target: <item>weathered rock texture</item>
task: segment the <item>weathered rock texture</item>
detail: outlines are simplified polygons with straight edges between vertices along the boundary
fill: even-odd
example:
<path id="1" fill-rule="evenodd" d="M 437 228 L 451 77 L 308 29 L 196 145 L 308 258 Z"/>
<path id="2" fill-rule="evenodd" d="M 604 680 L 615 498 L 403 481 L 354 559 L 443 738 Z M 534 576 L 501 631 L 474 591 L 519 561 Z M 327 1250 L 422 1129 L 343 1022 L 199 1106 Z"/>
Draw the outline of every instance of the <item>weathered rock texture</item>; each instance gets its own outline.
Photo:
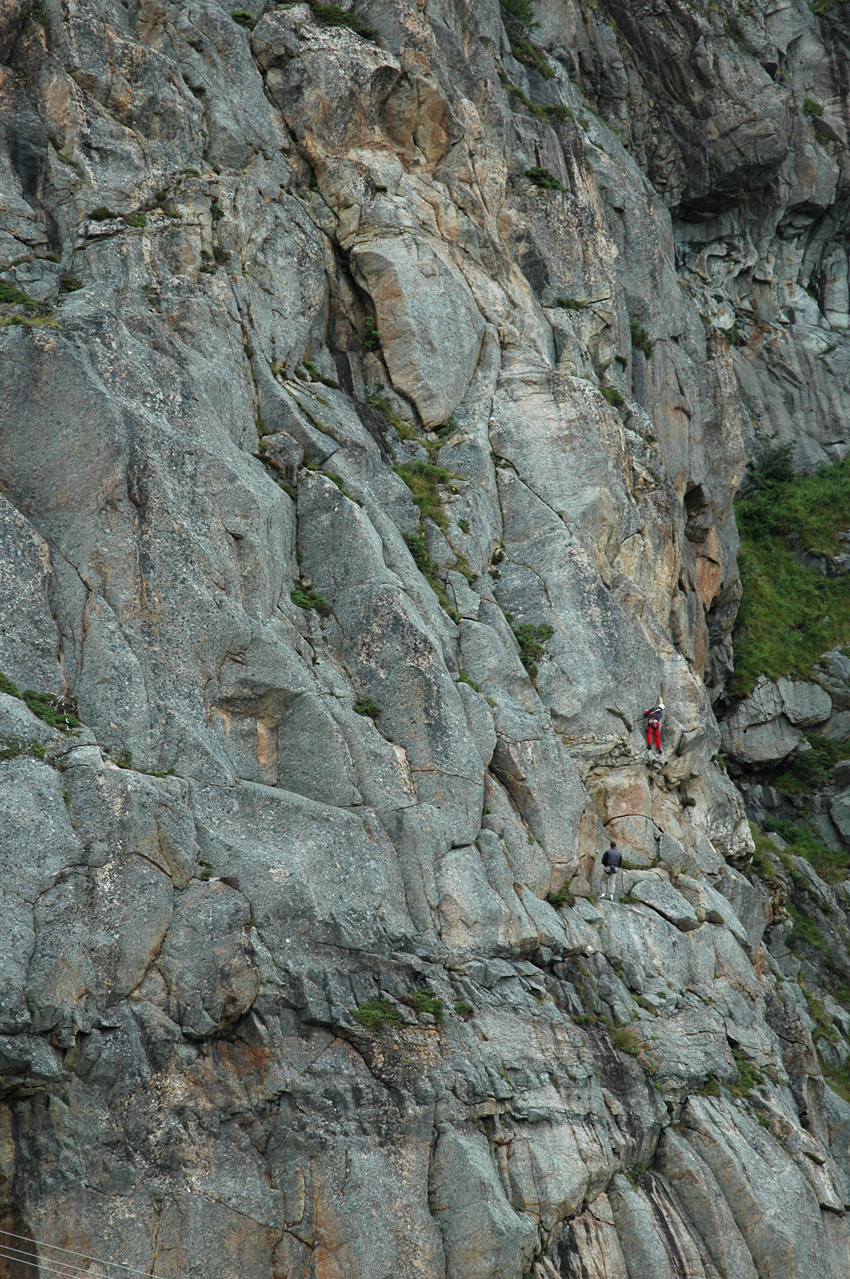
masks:
<path id="1" fill-rule="evenodd" d="M 804 891 L 829 933 L 832 970 L 850 975 L 849 886 L 826 887 L 802 861 L 792 884 L 778 862 L 768 886 L 747 871 L 753 847 L 740 794 L 717 762 L 721 739 L 710 700 L 724 690 L 739 592 L 733 500 L 750 452 L 790 439 L 804 467 L 848 452 L 847 18 L 793 3 L 695 6 L 537 0 L 532 31 L 491 0 L 376 0 L 347 7 L 373 40 L 303 4 L 236 12 L 215 0 L 0 4 L 0 323 L 0 668 L 15 684 L 74 701 L 85 727 L 70 735 L 34 716 L 12 689 L 0 696 L 0 1096 L 0 1228 L 168 1276 L 256 1279 L 718 1279 L 843 1279 L 850 1271 L 850 1107 L 825 1085 L 812 1036 L 836 1070 L 846 1061 L 850 1016 L 822 987 L 818 955 L 796 956 L 782 902 Z M 723 728 L 733 755 L 777 761 L 832 712 L 822 688 L 766 687 Z M 600 901 L 599 853 L 613 836 L 628 849 L 619 902 Z M 641 713 L 661 694 L 668 708 L 662 757 L 647 759 Z M 837 796 L 830 821 L 850 839 L 850 813 Z M 404 477 L 438 504 L 424 520 Z"/>

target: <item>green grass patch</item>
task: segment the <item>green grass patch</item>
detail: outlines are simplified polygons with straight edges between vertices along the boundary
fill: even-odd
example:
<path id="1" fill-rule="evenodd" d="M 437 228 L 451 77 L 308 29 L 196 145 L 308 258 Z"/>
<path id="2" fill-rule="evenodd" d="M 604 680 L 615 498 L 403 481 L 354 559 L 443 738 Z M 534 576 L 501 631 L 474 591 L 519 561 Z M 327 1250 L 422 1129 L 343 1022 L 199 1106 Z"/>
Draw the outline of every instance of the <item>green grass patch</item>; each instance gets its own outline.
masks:
<path id="1" fill-rule="evenodd" d="M 32 713 L 49 726 L 65 731 L 69 731 L 80 727 L 80 720 L 64 709 L 64 699 L 30 690 L 25 690 L 21 697 Z"/>
<path id="2" fill-rule="evenodd" d="M 535 185 L 546 190 L 553 190 L 566 192 L 567 188 L 546 168 L 537 166 L 524 170 L 524 176 Z"/>
<path id="3" fill-rule="evenodd" d="M 530 677 L 534 680 L 538 673 L 538 662 L 545 652 L 545 646 L 555 633 L 552 626 L 546 623 L 540 624 L 524 623 L 512 628 L 520 649 L 520 657 Z"/>
<path id="4" fill-rule="evenodd" d="M 506 30 L 512 54 L 516 60 L 529 68 L 536 71 L 545 79 L 553 79 L 555 74 L 542 50 L 532 41 L 520 35 L 508 26 Z"/>
<path id="5" fill-rule="evenodd" d="M 834 1044 L 840 1042 L 841 1036 L 835 1027 L 823 1003 L 807 989 L 801 981 L 800 986 L 806 1000 L 810 1015 L 815 1024 L 815 1029 L 812 1036 L 815 1045 L 820 1038 Z"/>
<path id="6" fill-rule="evenodd" d="M 729 1085 L 729 1090 L 732 1095 L 741 1098 L 749 1097 L 755 1087 L 765 1083 L 765 1076 L 746 1055 L 741 1049 L 733 1047 L 732 1052 L 738 1072 L 738 1078 L 736 1082 Z"/>
<path id="7" fill-rule="evenodd" d="M 371 1030 L 381 1029 L 386 1025 L 398 1024 L 399 1018 L 395 1010 L 388 1000 L 384 997 L 361 1004 L 355 1009 L 350 1010 L 353 1017 L 365 1028 Z"/>
<path id="8" fill-rule="evenodd" d="M 830 884 L 835 884 L 850 876 L 850 854 L 834 850 L 823 844 L 815 832 L 808 826 L 785 821 L 780 819 L 768 818 L 764 824 L 768 833 L 774 831 L 787 841 L 788 846 L 780 855 L 783 861 L 789 864 L 791 856 L 797 856 L 807 860 L 821 879 Z"/>
<path id="9" fill-rule="evenodd" d="M 466 1001 L 456 1001 L 453 1005 L 453 1009 L 464 1021 L 468 1021 L 474 1014 L 474 1007 Z"/>
<path id="10" fill-rule="evenodd" d="M 124 216 L 124 220 L 127 225 L 134 227 L 147 227 L 147 218 L 145 214 L 141 212 L 136 212 Z"/>
<path id="11" fill-rule="evenodd" d="M 749 695 L 759 673 L 775 679 L 787 674 L 810 679 L 814 664 L 825 651 L 850 642 L 850 575 L 826 577 L 817 569 L 800 564 L 793 551 L 797 547 L 812 555 L 829 557 L 840 552 L 840 534 L 850 529 L 850 457 L 807 477 L 792 475 L 787 448 L 771 454 L 752 476 L 743 496 L 736 503 L 736 516 L 741 539 L 739 562 L 743 591 L 734 647 L 735 671 L 729 690 L 737 695 Z"/>
<path id="12" fill-rule="evenodd" d="M 97 222 L 101 222 L 114 219 L 118 219 L 122 216 L 112 211 L 105 206 L 99 206 L 89 214 L 89 220 Z"/>
<path id="13" fill-rule="evenodd" d="M 806 943 L 824 954 L 826 950 L 826 945 L 817 925 L 795 905 L 789 902 L 787 906 L 788 914 L 793 923 L 793 928 L 788 938 L 788 945 L 793 947 L 800 942 Z"/>
<path id="14" fill-rule="evenodd" d="M 448 521 L 443 509 L 442 500 L 438 491 L 439 486 L 447 484 L 451 474 L 445 469 L 419 459 L 393 467 L 395 471 L 406 483 L 423 518 L 431 518 L 444 533 L 448 531 Z"/>
<path id="15" fill-rule="evenodd" d="M 850 1063 L 845 1063 L 842 1067 L 837 1067 L 819 1058 L 820 1066 L 825 1081 L 831 1089 L 846 1101 L 850 1103 Z"/>
<path id="16" fill-rule="evenodd" d="M 555 298 L 554 305 L 563 309 L 578 310 L 582 310 L 588 308 L 589 304 L 587 301 L 581 300 L 571 297 L 562 297 L 560 296 Z"/>
<path id="17" fill-rule="evenodd" d="M 257 21 L 249 11 L 237 9 L 231 12 L 231 17 L 233 21 L 249 30 L 252 30 Z"/>
<path id="18" fill-rule="evenodd" d="M 834 766 L 837 762 L 850 758 L 850 738 L 833 739 L 815 734 L 806 734 L 806 739 L 812 749 L 795 758 L 785 772 L 772 779 L 771 785 L 784 795 L 800 794 L 808 795 L 829 783 Z"/>
<path id="19" fill-rule="evenodd" d="M 18 699 L 22 696 L 17 685 L 0 671 L 0 692 Z"/>
<path id="20" fill-rule="evenodd" d="M 452 606 L 438 575 L 439 571 L 438 566 L 429 553 L 425 541 L 424 533 L 420 532 L 403 533 L 404 540 L 419 571 L 434 591 L 442 607 L 455 622 L 459 621 L 459 614 Z"/>
<path id="21" fill-rule="evenodd" d="M 40 742 L 28 742 L 16 737 L 0 739 L 0 761 L 6 761 L 23 756 L 43 760 L 46 756 L 46 747 Z"/>
<path id="22" fill-rule="evenodd" d="M 822 117 L 824 113 L 823 105 L 814 100 L 809 97 L 805 97 L 803 101 L 803 109 L 804 113 L 811 117 Z"/>

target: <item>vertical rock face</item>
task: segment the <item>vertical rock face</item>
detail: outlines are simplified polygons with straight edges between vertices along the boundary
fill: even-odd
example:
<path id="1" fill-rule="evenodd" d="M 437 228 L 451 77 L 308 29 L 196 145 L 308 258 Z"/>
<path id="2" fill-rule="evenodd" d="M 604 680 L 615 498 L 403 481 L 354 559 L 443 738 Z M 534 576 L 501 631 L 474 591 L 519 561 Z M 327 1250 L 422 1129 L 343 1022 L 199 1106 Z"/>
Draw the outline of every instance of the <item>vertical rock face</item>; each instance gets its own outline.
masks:
<path id="1" fill-rule="evenodd" d="M 211 0 L 71 5 L 0 4 L 0 914 L 0 1276 L 18 1274 L 11 1236 L 34 1240 L 47 1275 L 50 1243 L 162 1275 L 294 1279 L 661 1279 L 850 1273 L 850 1107 L 823 1079 L 846 1062 L 850 1014 L 810 995 L 820 961 L 850 976 L 847 883 L 831 887 L 793 860 L 829 939 L 801 965 L 781 902 L 787 867 L 757 878 L 742 798 L 721 765 L 713 702 L 725 687 L 740 588 L 733 500 L 748 460 L 778 436 L 806 469 L 850 452 L 846 163 L 850 37 L 840 8 L 647 5 L 396 0 L 235 10 Z M 846 657 L 836 649 L 820 684 L 765 681 L 724 725 L 724 748 L 739 762 L 783 759 L 808 726 L 846 712 Z M 642 712 L 664 697 L 662 754 L 647 757 Z M 613 837 L 626 851 L 614 902 L 598 856 Z M 834 838 L 850 839 L 845 788 L 830 797 Z"/>

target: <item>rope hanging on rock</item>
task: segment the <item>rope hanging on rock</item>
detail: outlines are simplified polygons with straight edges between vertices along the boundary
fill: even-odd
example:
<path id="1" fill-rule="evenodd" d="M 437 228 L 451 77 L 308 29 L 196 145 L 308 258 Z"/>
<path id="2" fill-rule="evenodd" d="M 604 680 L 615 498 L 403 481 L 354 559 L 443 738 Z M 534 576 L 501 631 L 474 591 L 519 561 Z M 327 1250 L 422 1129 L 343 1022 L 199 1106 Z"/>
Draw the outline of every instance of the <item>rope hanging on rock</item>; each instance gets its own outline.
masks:
<path id="1" fill-rule="evenodd" d="M 115 1271 L 124 1271 L 127 1279 L 134 1274 L 145 1279 L 159 1279 L 153 1273 L 122 1263 L 107 1260 L 5 1230 L 0 1229 L 0 1258 L 21 1265 L 29 1266 L 36 1270 L 70 1279 L 90 1274 L 89 1266 L 82 1267 L 69 1258 L 78 1258 L 112 1271 L 113 1279 L 123 1279 Z M 31 1251 L 16 1247 L 6 1240 L 17 1240 L 30 1245 Z M 58 1252 L 66 1256 L 47 1255 L 40 1261 L 37 1252 Z"/>

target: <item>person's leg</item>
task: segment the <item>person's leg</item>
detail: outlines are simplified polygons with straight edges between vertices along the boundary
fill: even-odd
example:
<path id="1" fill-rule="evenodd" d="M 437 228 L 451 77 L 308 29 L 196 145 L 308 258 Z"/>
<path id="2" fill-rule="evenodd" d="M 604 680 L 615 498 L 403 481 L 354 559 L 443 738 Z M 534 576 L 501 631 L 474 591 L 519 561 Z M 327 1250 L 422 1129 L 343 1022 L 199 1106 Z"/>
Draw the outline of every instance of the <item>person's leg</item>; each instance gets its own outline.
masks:
<path id="1" fill-rule="evenodd" d="M 654 735 L 654 743 L 656 748 L 659 752 L 661 751 L 660 730 L 660 725 L 656 722 L 652 727 Z"/>

